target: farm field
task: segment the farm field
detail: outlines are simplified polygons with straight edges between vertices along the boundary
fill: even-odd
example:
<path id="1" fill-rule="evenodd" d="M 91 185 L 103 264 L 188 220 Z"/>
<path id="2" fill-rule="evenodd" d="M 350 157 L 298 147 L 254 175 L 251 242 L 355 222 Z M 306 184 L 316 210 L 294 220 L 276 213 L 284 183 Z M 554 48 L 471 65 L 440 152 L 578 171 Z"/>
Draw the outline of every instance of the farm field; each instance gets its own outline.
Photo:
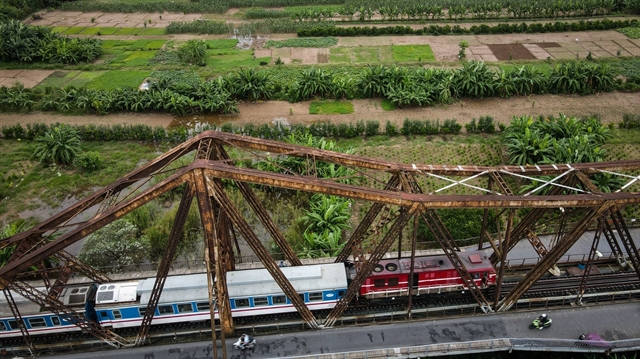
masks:
<path id="1" fill-rule="evenodd" d="M 608 160 L 638 158 L 640 147 L 636 133 L 615 128 L 625 114 L 640 114 L 640 92 L 631 87 L 621 91 L 610 91 L 639 74 L 640 40 L 635 28 L 583 31 L 590 21 L 587 17 L 560 18 L 581 31 L 493 33 L 476 27 L 521 26 L 551 26 L 552 19 L 509 19 L 505 12 L 478 18 L 470 13 L 451 14 L 452 8 L 434 21 L 378 12 L 360 23 L 334 11 L 331 26 L 315 28 L 316 32 L 339 28 L 357 35 L 298 37 L 294 31 L 264 31 L 255 24 L 264 20 L 247 20 L 252 11 L 262 13 L 285 11 L 291 16 L 321 8 L 230 9 L 216 14 L 155 12 L 110 13 L 101 11 L 51 11 L 27 23 L 51 27 L 55 33 L 73 38 L 102 40 L 100 55 L 88 63 L 65 65 L 46 63 L 0 65 L 0 86 L 12 86 L 18 81 L 35 93 L 47 93 L 46 101 L 79 95 L 84 107 L 43 107 L 44 100 L 28 111 L 14 108 L 0 113 L 0 127 L 32 124 L 112 125 L 119 124 L 159 126 L 171 129 L 181 126 L 194 127 L 200 124 L 260 125 L 281 122 L 310 125 L 326 121 L 343 124 L 371 121 L 394 124 L 399 128 L 406 120 L 442 122 L 455 119 L 462 127 L 488 115 L 502 128 L 515 116 L 597 116 L 615 133 L 612 142 L 605 145 Z M 340 146 L 353 146 L 357 154 L 406 163 L 498 165 L 507 161 L 499 135 L 464 132 L 460 135 L 372 136 L 338 140 Z M 21 189 L 16 200 L 0 207 L 0 224 L 24 216 L 44 216 L 53 212 L 57 201 L 63 206 L 91 191 L 90 186 L 101 186 L 164 150 L 160 147 L 126 143 L 136 155 L 110 170 L 108 178 L 83 180 L 84 174 L 70 167 L 56 174 L 60 183 L 68 177 L 72 185 L 53 188 L 39 201 L 35 189 Z M 586 64 L 584 68 L 618 71 L 603 86 L 562 92 L 552 88 L 550 75 L 566 64 Z M 22 157 L 14 160 L 19 166 L 11 169 L 11 176 L 28 176 L 32 186 L 46 188 L 47 172 L 28 157 L 30 143 L 0 139 L 0 146 Z M 440 92 L 440 84 L 473 66 L 480 77 L 489 76 L 496 86 L 484 92 L 446 93 L 453 85 Z M 218 99 L 225 96 L 216 90 L 233 83 L 233 109 L 225 112 L 188 97 L 192 93 L 207 93 Z M 502 86 L 495 78 L 529 71 L 545 85 L 532 84 L 517 90 Z M 400 90 L 387 91 L 358 89 L 373 83 L 376 68 L 400 80 Z M 138 99 L 125 105 L 134 113 L 102 106 L 120 91 Z M 151 108 L 142 104 L 143 91 L 137 91 L 150 78 L 167 87 L 146 92 L 147 97 L 162 98 Z M 619 15 L 602 10 L 604 15 L 594 14 L 594 21 L 639 20 L 638 15 Z M 361 34 L 351 27 L 375 26 L 397 32 L 390 35 Z M 123 156 L 108 143 L 91 143 L 95 151 Z M 202 62 L 186 60 L 186 47 L 200 53 Z M 467 77 L 464 86 L 482 90 L 482 81 Z M 291 24 L 299 20 L 272 18 L 262 24 Z M 319 79 L 317 88 L 301 85 L 303 77 Z M 231 30 L 198 34 L 199 26 Z M 191 27 L 190 31 L 168 33 L 168 27 Z M 439 29 L 454 26 L 459 32 L 438 33 Z M 327 20 L 303 18 L 311 26 Z M 413 103 L 411 90 L 424 96 Z M 404 99 L 397 93 L 403 89 L 410 93 Z M 93 95 L 102 96 L 99 101 L 86 100 Z M 120 160 L 110 157 L 106 163 L 112 165 Z M 110 0 L 103 6 L 119 6 Z M 572 71 L 583 65 L 568 65 Z M 123 96 L 111 103 L 123 103 Z M 254 37 L 241 36 L 249 31 Z M 430 32 L 413 34 L 428 28 Z"/>

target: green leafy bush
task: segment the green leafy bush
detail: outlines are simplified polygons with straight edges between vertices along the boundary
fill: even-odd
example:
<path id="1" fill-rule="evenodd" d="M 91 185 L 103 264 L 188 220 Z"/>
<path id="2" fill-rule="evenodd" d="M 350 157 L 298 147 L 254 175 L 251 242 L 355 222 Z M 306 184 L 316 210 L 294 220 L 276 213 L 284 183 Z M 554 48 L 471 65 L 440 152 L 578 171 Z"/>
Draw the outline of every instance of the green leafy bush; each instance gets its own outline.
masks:
<path id="1" fill-rule="evenodd" d="M 81 151 L 81 141 L 76 131 L 73 127 L 63 124 L 53 127 L 43 136 L 36 139 L 36 145 L 34 149 L 33 156 L 39 160 L 42 164 L 47 164 L 52 162 L 59 165 L 71 165 Z"/>
<path id="2" fill-rule="evenodd" d="M 68 64 L 76 64 L 82 62 L 89 62 L 101 55 L 101 40 L 89 38 L 72 38 L 64 37 L 52 32 L 51 28 L 39 27 L 27 25 L 17 20 L 0 21 L 0 60 L 4 62 L 16 61 L 29 63 L 36 62 L 44 62 Z"/>
<path id="3" fill-rule="evenodd" d="M 330 37 L 324 37 L 322 38 L 295 38 L 283 40 L 269 40 L 265 43 L 265 47 L 270 48 L 295 47 L 299 47 L 320 48 L 329 47 L 337 45 L 338 41 L 336 38 Z"/>
<path id="4" fill-rule="evenodd" d="M 103 166 L 103 161 L 99 153 L 95 151 L 88 151 L 80 154 L 74 161 L 74 165 L 82 169 L 87 172 L 92 172 L 101 169 Z"/>
<path id="5" fill-rule="evenodd" d="M 194 64 L 200 66 L 206 66 L 206 57 L 207 46 L 204 40 L 193 39 L 187 41 L 183 46 L 179 48 L 178 53 L 178 58 L 185 63 L 190 64 Z"/>

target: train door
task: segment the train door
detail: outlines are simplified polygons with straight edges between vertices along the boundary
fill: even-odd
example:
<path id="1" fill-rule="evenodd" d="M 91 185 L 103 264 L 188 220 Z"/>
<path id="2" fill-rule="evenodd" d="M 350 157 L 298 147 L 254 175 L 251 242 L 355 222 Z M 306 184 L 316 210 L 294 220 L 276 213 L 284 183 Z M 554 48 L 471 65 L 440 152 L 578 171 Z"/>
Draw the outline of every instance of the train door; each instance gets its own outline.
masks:
<path id="1" fill-rule="evenodd" d="M 412 288 L 414 289 L 418 289 L 419 287 L 419 273 L 415 273 L 413 274 L 412 283 Z"/>

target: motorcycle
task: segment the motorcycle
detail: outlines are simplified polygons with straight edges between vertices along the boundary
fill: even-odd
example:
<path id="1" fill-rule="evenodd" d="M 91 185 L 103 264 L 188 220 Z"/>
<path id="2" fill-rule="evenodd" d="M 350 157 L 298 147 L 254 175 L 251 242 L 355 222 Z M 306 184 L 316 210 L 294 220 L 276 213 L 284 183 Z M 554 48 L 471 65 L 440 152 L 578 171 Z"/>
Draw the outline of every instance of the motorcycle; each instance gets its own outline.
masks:
<path id="1" fill-rule="evenodd" d="M 545 328 L 549 328 L 551 326 L 552 322 L 551 318 L 550 320 L 549 318 L 548 321 L 544 323 L 541 322 L 540 318 L 537 318 L 533 320 L 532 324 L 530 324 L 529 328 L 532 329 L 539 329 L 541 330 Z"/>
<path id="2" fill-rule="evenodd" d="M 234 343 L 233 344 L 233 349 L 239 350 L 252 349 L 256 345 L 256 341 L 253 337 L 249 336 L 249 342 L 245 344 L 243 339 L 244 335 L 243 335 Z"/>

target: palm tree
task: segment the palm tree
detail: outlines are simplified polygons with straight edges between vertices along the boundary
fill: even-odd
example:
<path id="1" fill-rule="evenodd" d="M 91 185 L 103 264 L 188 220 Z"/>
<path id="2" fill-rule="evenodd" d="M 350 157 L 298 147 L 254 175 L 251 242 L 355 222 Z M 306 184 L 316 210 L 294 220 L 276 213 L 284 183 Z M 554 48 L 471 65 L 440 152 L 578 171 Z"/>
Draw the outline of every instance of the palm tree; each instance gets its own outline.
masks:
<path id="1" fill-rule="evenodd" d="M 41 162 L 46 164 L 52 162 L 59 165 L 70 165 L 81 151 L 81 141 L 75 129 L 64 124 L 53 127 L 42 136 L 36 139 L 37 143 L 34 152 L 34 156 Z"/>

